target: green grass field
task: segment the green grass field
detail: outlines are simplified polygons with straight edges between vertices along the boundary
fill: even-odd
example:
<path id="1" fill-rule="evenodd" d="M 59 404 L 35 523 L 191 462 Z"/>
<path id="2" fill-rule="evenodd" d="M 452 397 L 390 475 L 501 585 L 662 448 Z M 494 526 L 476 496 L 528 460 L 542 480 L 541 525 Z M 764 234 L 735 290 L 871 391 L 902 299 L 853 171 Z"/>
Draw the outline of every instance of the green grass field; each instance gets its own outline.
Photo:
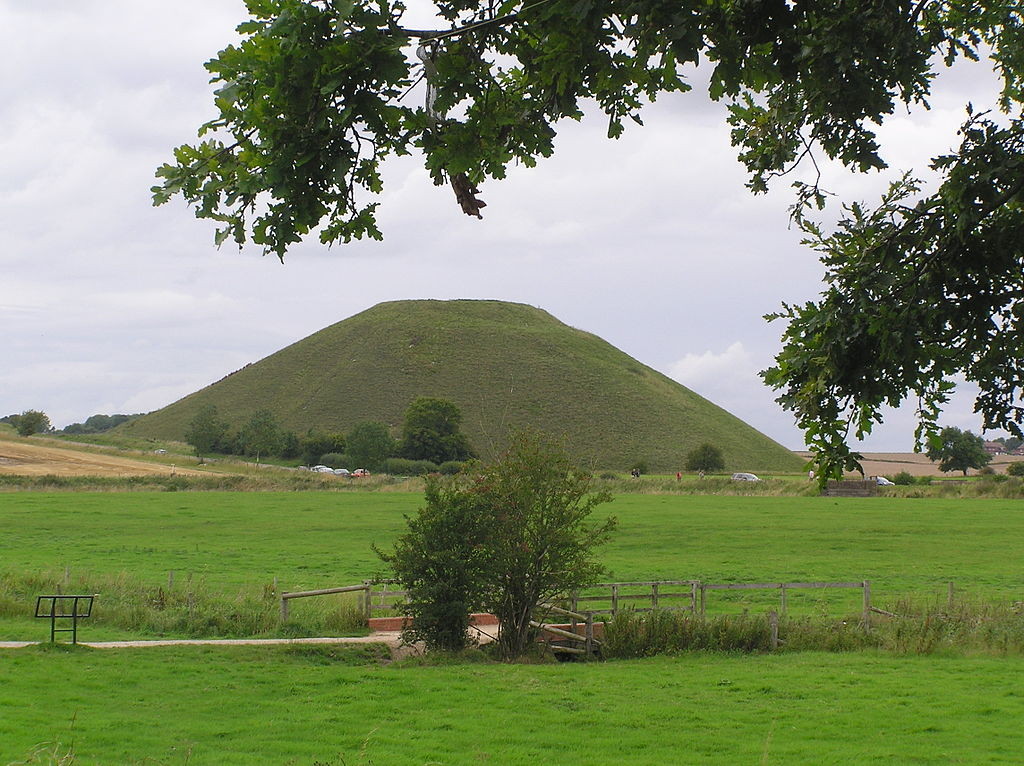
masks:
<path id="1" fill-rule="evenodd" d="M 387 547 L 419 504 L 421 495 L 401 493 L 121 493 L 0 493 L 0 580 L 32 575 L 58 582 L 69 572 L 68 588 L 102 592 L 97 609 L 103 611 L 102 591 L 126 580 L 154 590 L 153 598 L 164 598 L 172 571 L 177 591 L 194 584 L 225 601 L 264 601 L 263 609 L 272 615 L 274 589 L 291 591 L 352 584 L 387 573 L 370 546 Z M 1018 500 L 873 499 L 862 500 L 809 497 L 741 497 L 622 495 L 601 510 L 617 515 L 620 524 L 611 544 L 600 552 L 612 580 L 699 579 L 708 582 L 872 581 L 873 603 L 885 608 L 906 597 L 921 599 L 944 597 L 950 580 L 963 598 L 1020 600 L 1023 589 L 1024 514 Z M 789 609 L 835 616 L 859 612 L 860 591 L 791 591 Z M 24 583 L 8 589 L 8 608 L 0 610 L 0 640 L 32 639 L 43 630 L 11 598 L 27 602 L 36 594 Z M 778 604 L 777 591 L 716 592 L 709 601 L 709 611 L 763 611 Z M 126 637 L 98 620 L 86 626 L 86 635 L 97 640 Z M 233 630 L 265 635 L 274 626 L 262 623 Z M 317 600 L 294 602 L 297 616 Z M 214 622 L 208 634 L 222 635 Z"/>
<path id="2" fill-rule="evenodd" d="M 558 665 L 450 665 L 431 667 L 380 666 L 365 652 L 239 648 L 56 651 L 36 649 L 0 652 L 0 764 L 23 758 L 39 743 L 56 741 L 73 748 L 77 764 L 375 764 L 531 764 L 568 761 L 585 764 L 885 764 L 1018 763 L 1024 748 L 1024 696 L 1019 685 L 1024 659 L 891 657 L 869 653 L 744 656 L 701 654 L 636 661 Z"/>
<path id="3" fill-rule="evenodd" d="M 601 555 L 614 579 L 702 579 L 708 581 L 751 581 L 871 579 L 882 591 L 929 592 L 951 580 L 968 589 L 995 594 L 1017 593 L 1024 584 L 1024 506 L 1014 500 L 684 496 L 622 495 L 600 510 L 618 516 L 619 528 Z M 386 546 L 403 527 L 403 514 L 415 513 L 422 495 L 401 493 L 138 493 L 0 493 L 0 571 L 63 571 L 117 574 L 122 572 L 151 584 L 163 584 L 172 569 L 179 581 L 190 574 L 220 588 L 267 584 L 277 578 L 282 589 L 293 590 L 354 583 L 384 572 L 370 545 Z"/>
<path id="4" fill-rule="evenodd" d="M 688 654 L 642 660 L 560 665 L 501 665 L 467 662 L 433 665 L 383 664 L 383 655 L 367 649 L 291 647 L 182 647 L 115 651 L 41 647 L 0 651 L 0 764 L 23 762 L 41 744 L 48 753 L 73 751 L 75 764 L 457 764 L 476 763 L 531 764 L 569 757 L 585 764 L 685 764 L 1016 763 L 1024 749 L 1023 657 L 945 651 L 928 655 L 795 652 L 765 655 Z M 943 596 L 949 579 L 965 595 L 1008 603 L 1024 594 L 1024 516 L 1019 501 L 1000 500 L 622 495 L 602 509 L 619 517 L 620 529 L 601 554 L 614 579 L 701 579 L 709 582 L 871 579 L 878 605 L 908 596 Z M 196 492 L 44 493 L 0 493 L 0 584 L 47 572 L 59 579 L 67 567 L 73 587 L 94 578 L 136 580 L 163 598 L 172 569 L 177 590 L 192 579 L 245 611 L 276 578 L 282 591 L 350 584 L 383 572 L 370 545 L 387 546 L 422 500 L 420 494 L 359 492 L 245 493 Z M 0 602 L 0 640 L 41 640 L 49 635 L 45 623 L 16 612 L 9 592 Z M 860 593 L 792 596 L 793 610 L 856 611 Z M 725 611 L 773 607 L 777 594 L 746 593 L 714 604 Z M 94 621 L 80 627 L 83 641 L 148 635 Z M 58 762 L 41 751 L 33 763 Z"/>

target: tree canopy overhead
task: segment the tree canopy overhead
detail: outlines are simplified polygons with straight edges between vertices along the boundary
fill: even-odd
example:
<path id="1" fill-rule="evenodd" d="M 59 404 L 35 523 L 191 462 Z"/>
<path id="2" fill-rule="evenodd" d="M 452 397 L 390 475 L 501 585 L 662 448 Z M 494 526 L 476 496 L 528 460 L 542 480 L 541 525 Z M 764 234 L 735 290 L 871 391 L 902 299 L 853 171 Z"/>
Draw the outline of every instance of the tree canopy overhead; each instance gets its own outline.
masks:
<path id="1" fill-rule="evenodd" d="M 686 91 L 685 68 L 710 62 L 710 97 L 728 103 L 732 140 L 755 192 L 805 159 L 823 155 L 858 171 L 884 168 L 874 127 L 901 105 L 926 104 L 936 70 L 961 58 L 990 57 L 1003 83 L 997 114 L 970 112 L 957 149 L 933 162 L 942 186 L 929 196 L 910 175 L 899 180 L 875 208 L 852 203 L 834 233 L 827 232 L 808 218 L 826 199 L 818 185 L 799 185 L 795 214 L 826 266 L 827 289 L 818 301 L 783 308 L 785 347 L 765 377 L 796 416 L 819 460 L 822 480 L 858 462 L 845 441 L 870 432 L 884 406 L 918 399 L 923 436 L 937 433 L 936 418 L 957 372 L 982 387 L 977 406 L 987 428 L 1003 427 L 1019 435 L 1024 273 L 1024 129 L 1019 114 L 1024 95 L 1024 21 L 1019 0 L 512 0 L 433 0 L 438 23 L 434 29 L 411 28 L 405 5 L 397 0 L 246 0 L 250 18 L 237 28 L 243 38 L 209 62 L 219 115 L 200 129 L 201 142 L 175 150 L 175 162 L 159 168 L 156 203 L 181 194 L 201 216 L 218 222 L 216 241 L 252 242 L 283 258 L 288 249 L 314 230 L 325 243 L 380 236 L 371 195 L 381 192 L 380 163 L 389 156 L 419 151 L 435 184 L 450 184 L 464 213 L 481 215 L 480 185 L 501 178 L 513 162 L 529 166 L 552 153 L 557 122 L 583 118 L 584 104 L 596 104 L 608 119 L 608 136 L 619 136 L 627 120 L 639 122 L 642 105 L 664 93 Z M 414 87 L 426 81 L 425 99 Z"/>

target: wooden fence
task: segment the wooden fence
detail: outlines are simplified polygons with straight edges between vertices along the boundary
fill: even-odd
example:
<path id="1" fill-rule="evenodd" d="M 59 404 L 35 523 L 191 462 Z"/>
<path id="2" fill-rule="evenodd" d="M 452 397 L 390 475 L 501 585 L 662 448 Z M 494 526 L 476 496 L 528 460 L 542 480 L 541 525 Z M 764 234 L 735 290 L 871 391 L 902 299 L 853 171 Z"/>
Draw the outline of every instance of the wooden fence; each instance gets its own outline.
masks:
<path id="1" fill-rule="evenodd" d="M 779 590 L 779 612 L 786 615 L 788 591 L 802 589 L 862 589 L 862 612 L 864 624 L 870 626 L 871 613 L 879 611 L 871 606 L 871 581 L 839 582 L 736 583 L 707 583 L 696 580 L 662 580 L 597 584 L 573 593 L 562 599 L 573 613 L 585 615 L 614 615 L 626 608 L 639 612 L 649 612 L 657 609 L 689 611 L 694 614 L 706 615 L 708 591 L 763 590 Z M 359 591 L 361 608 L 368 620 L 377 611 L 401 612 L 407 593 L 398 587 L 396 580 L 373 580 L 357 585 L 280 594 L 281 621 L 288 620 L 288 602 L 292 599 Z M 606 608 L 580 608 L 581 604 L 589 605 L 607 604 Z"/>

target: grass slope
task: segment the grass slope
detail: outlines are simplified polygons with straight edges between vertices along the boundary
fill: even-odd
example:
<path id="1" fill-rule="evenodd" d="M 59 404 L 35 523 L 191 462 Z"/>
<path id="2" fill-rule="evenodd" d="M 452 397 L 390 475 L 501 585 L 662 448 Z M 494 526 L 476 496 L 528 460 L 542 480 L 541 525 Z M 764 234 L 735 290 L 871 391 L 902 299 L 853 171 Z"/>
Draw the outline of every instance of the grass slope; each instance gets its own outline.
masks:
<path id="1" fill-rule="evenodd" d="M 384 303 L 320 331 L 169 406 L 122 426 L 121 432 L 157 438 L 182 439 L 188 423 L 201 406 L 214 403 L 236 429 L 258 408 L 270 409 L 285 428 L 300 433 L 312 428 L 345 432 L 359 421 L 374 420 L 388 424 L 397 436 L 407 404 L 419 394 L 452 400 L 462 409 L 464 430 L 483 457 L 503 447 L 508 427 L 532 427 L 567 437 L 573 452 L 598 468 L 626 469 L 636 460 L 646 460 L 651 470 L 678 471 L 688 451 L 706 441 L 722 449 L 729 470 L 798 471 L 803 462 L 791 452 L 717 406 L 591 334 L 571 328 L 540 309 L 503 301 L 454 301 L 404 301 Z"/>

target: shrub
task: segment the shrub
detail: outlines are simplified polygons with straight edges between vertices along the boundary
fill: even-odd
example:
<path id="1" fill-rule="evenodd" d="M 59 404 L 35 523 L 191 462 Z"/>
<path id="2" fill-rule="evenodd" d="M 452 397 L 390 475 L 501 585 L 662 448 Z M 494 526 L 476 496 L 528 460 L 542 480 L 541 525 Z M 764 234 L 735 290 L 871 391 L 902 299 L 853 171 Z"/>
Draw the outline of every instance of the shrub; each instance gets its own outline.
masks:
<path id="1" fill-rule="evenodd" d="M 725 466 L 724 459 L 721 450 L 709 443 L 703 443 L 687 454 L 685 465 L 687 471 L 703 471 L 709 473 L 723 470 Z"/>
<path id="2" fill-rule="evenodd" d="M 385 472 L 391 475 L 420 476 L 430 473 L 437 472 L 438 467 L 434 462 L 427 460 L 417 460 L 402 458 L 389 458 L 385 461 L 384 468 Z"/>
<path id="3" fill-rule="evenodd" d="M 1006 474 L 1011 476 L 1020 477 L 1024 477 L 1024 461 L 1017 461 L 1009 464 L 1006 469 Z"/>
<path id="4" fill-rule="evenodd" d="M 348 464 L 349 460 L 347 455 L 339 453 L 326 453 L 320 456 L 320 463 L 332 468 L 349 468 Z"/>
<path id="5" fill-rule="evenodd" d="M 466 467 L 469 461 L 462 461 L 452 460 L 450 461 L 445 461 L 438 466 L 438 470 L 441 474 L 448 475 L 453 475 L 462 472 Z"/>
<path id="6" fill-rule="evenodd" d="M 915 477 L 905 470 L 894 475 L 891 480 L 897 485 L 911 485 L 915 483 Z"/>

